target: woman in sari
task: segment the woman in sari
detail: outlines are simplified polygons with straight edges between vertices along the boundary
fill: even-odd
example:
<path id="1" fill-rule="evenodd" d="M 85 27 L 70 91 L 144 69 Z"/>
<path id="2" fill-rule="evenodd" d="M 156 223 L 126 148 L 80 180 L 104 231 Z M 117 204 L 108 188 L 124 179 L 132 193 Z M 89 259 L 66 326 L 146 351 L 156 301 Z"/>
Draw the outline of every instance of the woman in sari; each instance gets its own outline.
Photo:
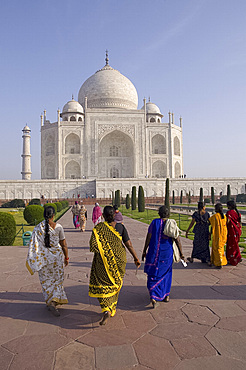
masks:
<path id="1" fill-rule="evenodd" d="M 81 208 L 77 201 L 75 201 L 75 206 L 74 204 L 71 210 L 71 211 L 73 215 L 73 220 L 74 226 L 76 229 L 80 228 L 80 224 L 79 220 L 80 216 L 80 212 Z"/>
<path id="2" fill-rule="evenodd" d="M 194 234 L 193 247 L 192 253 L 190 258 L 187 258 L 188 261 L 192 263 L 194 258 L 198 259 L 202 261 L 202 263 L 208 263 L 210 266 L 210 261 L 209 238 L 209 224 L 208 220 L 210 216 L 208 212 L 206 211 L 204 202 L 198 202 L 198 210 L 194 212 L 192 216 L 192 220 L 186 232 L 186 238 L 188 238 L 189 231 L 193 226 L 195 224 L 193 231 Z"/>
<path id="3" fill-rule="evenodd" d="M 123 224 L 114 222 L 114 212 L 113 207 L 107 205 L 104 209 L 103 214 L 105 221 L 100 223 L 93 229 L 90 241 L 90 251 L 94 253 L 94 256 L 91 269 L 89 288 L 89 296 L 98 298 L 103 314 L 102 320 L 100 321 L 100 325 L 104 325 L 109 317 L 113 317 L 116 313 L 116 309 L 119 293 L 123 283 L 123 278 L 125 273 L 126 259 L 126 253 L 125 246 L 133 256 L 135 265 L 139 268 L 140 264 L 125 227 Z"/>
<path id="4" fill-rule="evenodd" d="M 142 261 L 146 257 L 144 272 L 148 274 L 147 287 L 149 291 L 150 299 L 154 309 L 155 308 L 157 301 L 169 302 L 169 297 L 171 288 L 172 276 L 173 252 L 173 241 L 177 244 L 181 259 L 184 259 L 181 243 L 179 237 L 177 239 L 173 239 L 167 236 L 163 233 L 166 220 L 169 218 L 169 209 L 165 206 L 161 206 L 159 209 L 159 218 L 152 221 L 149 227 L 142 255 Z"/>
<path id="5" fill-rule="evenodd" d="M 79 219 L 80 225 L 81 230 L 79 231 L 84 232 L 85 230 L 87 218 L 87 210 L 84 205 L 82 205 L 80 211 L 80 215 Z"/>
<path id="6" fill-rule="evenodd" d="M 92 222 L 93 220 L 94 226 L 95 226 L 103 220 L 101 220 L 102 216 L 102 212 L 100 207 L 98 203 L 95 203 L 95 205 L 93 209 L 92 218 Z"/>
<path id="7" fill-rule="evenodd" d="M 56 306 L 59 305 L 68 303 L 67 297 L 63 287 L 64 275 L 63 263 L 66 267 L 69 261 L 68 250 L 63 229 L 61 225 L 53 221 L 55 213 L 53 206 L 47 206 L 44 211 L 44 216 L 45 220 L 40 223 L 34 228 L 30 242 L 26 263 L 26 267 L 32 275 L 36 272 L 38 272 L 44 298 L 48 309 L 56 316 L 61 316 Z"/>
<path id="8" fill-rule="evenodd" d="M 240 237 L 242 232 L 241 221 L 241 215 L 238 211 L 234 200 L 232 200 L 227 202 L 228 210 L 226 214 L 227 220 L 227 230 L 228 230 L 226 250 L 226 256 L 228 261 L 231 265 L 236 266 L 240 261 L 241 263 L 242 259 L 240 252 L 239 245 Z"/>
<path id="9" fill-rule="evenodd" d="M 227 239 L 227 232 L 226 217 L 223 213 L 223 207 L 221 203 L 217 203 L 215 206 L 215 212 L 216 212 L 213 216 L 209 218 L 209 222 L 210 222 L 212 228 L 211 233 L 213 237 L 212 242 L 211 263 L 217 267 L 219 269 L 223 268 L 222 267 L 222 266 L 227 265 L 227 260 L 224 253 L 224 247 L 226 243 Z"/>

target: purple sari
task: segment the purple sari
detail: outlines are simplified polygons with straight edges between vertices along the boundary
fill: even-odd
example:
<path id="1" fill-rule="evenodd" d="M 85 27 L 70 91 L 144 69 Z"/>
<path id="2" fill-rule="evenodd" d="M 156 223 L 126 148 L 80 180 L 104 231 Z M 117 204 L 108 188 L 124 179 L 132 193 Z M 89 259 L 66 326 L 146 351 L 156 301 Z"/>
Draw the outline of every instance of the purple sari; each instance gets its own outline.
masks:
<path id="1" fill-rule="evenodd" d="M 149 227 L 148 233 L 152 234 L 146 258 L 145 266 L 144 271 L 148 276 L 147 285 L 151 299 L 158 301 L 162 301 L 166 296 L 169 296 L 171 287 L 172 277 L 173 249 L 173 239 L 163 234 L 165 222 L 161 218 L 153 220 Z"/>

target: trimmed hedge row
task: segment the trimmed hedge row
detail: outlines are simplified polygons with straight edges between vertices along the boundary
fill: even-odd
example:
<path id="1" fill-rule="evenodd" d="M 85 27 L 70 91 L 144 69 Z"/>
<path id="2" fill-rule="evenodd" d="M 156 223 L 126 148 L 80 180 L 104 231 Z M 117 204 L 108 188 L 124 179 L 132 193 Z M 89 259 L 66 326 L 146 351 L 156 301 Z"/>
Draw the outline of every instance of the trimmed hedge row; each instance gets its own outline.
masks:
<path id="1" fill-rule="evenodd" d="M 24 208 L 25 206 L 25 204 L 23 200 L 21 199 L 14 199 L 10 201 L 3 204 L 2 205 L 1 207 L 4 208 Z"/>
<path id="2" fill-rule="evenodd" d="M 65 199 L 64 201 L 52 203 L 46 203 L 43 208 L 41 205 L 28 205 L 25 209 L 23 213 L 24 218 L 28 224 L 29 223 L 31 225 L 35 225 L 41 222 L 44 218 L 43 213 L 44 215 L 44 208 L 51 206 L 55 209 L 55 214 L 58 212 L 62 211 L 62 209 L 64 209 L 69 206 L 69 202 Z"/>
<path id="3" fill-rule="evenodd" d="M 14 218 L 13 215 L 9 214 L 5 212 L 0 212 L 0 245 L 3 246 L 9 246 L 13 245 L 15 239 L 16 233 L 16 223 Z"/>

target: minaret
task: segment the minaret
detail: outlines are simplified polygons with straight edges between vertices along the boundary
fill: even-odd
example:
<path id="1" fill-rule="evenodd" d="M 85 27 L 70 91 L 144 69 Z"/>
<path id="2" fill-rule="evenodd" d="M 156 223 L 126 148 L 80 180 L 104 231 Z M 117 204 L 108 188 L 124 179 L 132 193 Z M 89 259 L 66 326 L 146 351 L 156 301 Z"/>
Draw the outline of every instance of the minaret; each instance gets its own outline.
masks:
<path id="1" fill-rule="evenodd" d="M 22 134 L 23 141 L 23 145 L 22 164 L 22 173 L 21 171 L 22 176 L 22 180 L 30 180 L 31 178 L 31 163 L 30 144 L 30 139 L 31 137 L 30 132 L 31 132 L 30 128 L 26 125 L 22 131 L 23 131 L 23 136 Z"/>

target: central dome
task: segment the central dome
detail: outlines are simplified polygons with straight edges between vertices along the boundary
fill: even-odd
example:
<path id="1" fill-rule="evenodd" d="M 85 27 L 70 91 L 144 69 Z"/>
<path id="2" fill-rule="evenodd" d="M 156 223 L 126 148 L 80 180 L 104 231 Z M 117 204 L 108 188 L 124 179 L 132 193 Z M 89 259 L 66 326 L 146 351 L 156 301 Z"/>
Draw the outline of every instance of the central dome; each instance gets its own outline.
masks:
<path id="1" fill-rule="evenodd" d="M 86 80 L 80 89 L 79 93 L 78 98 L 79 103 L 84 107 L 85 103 L 85 97 L 87 97 L 87 108 L 112 108 L 133 109 L 137 109 L 138 103 L 138 97 L 136 89 L 132 82 L 118 71 L 106 64 L 103 68 L 98 71 L 93 75 Z"/>

